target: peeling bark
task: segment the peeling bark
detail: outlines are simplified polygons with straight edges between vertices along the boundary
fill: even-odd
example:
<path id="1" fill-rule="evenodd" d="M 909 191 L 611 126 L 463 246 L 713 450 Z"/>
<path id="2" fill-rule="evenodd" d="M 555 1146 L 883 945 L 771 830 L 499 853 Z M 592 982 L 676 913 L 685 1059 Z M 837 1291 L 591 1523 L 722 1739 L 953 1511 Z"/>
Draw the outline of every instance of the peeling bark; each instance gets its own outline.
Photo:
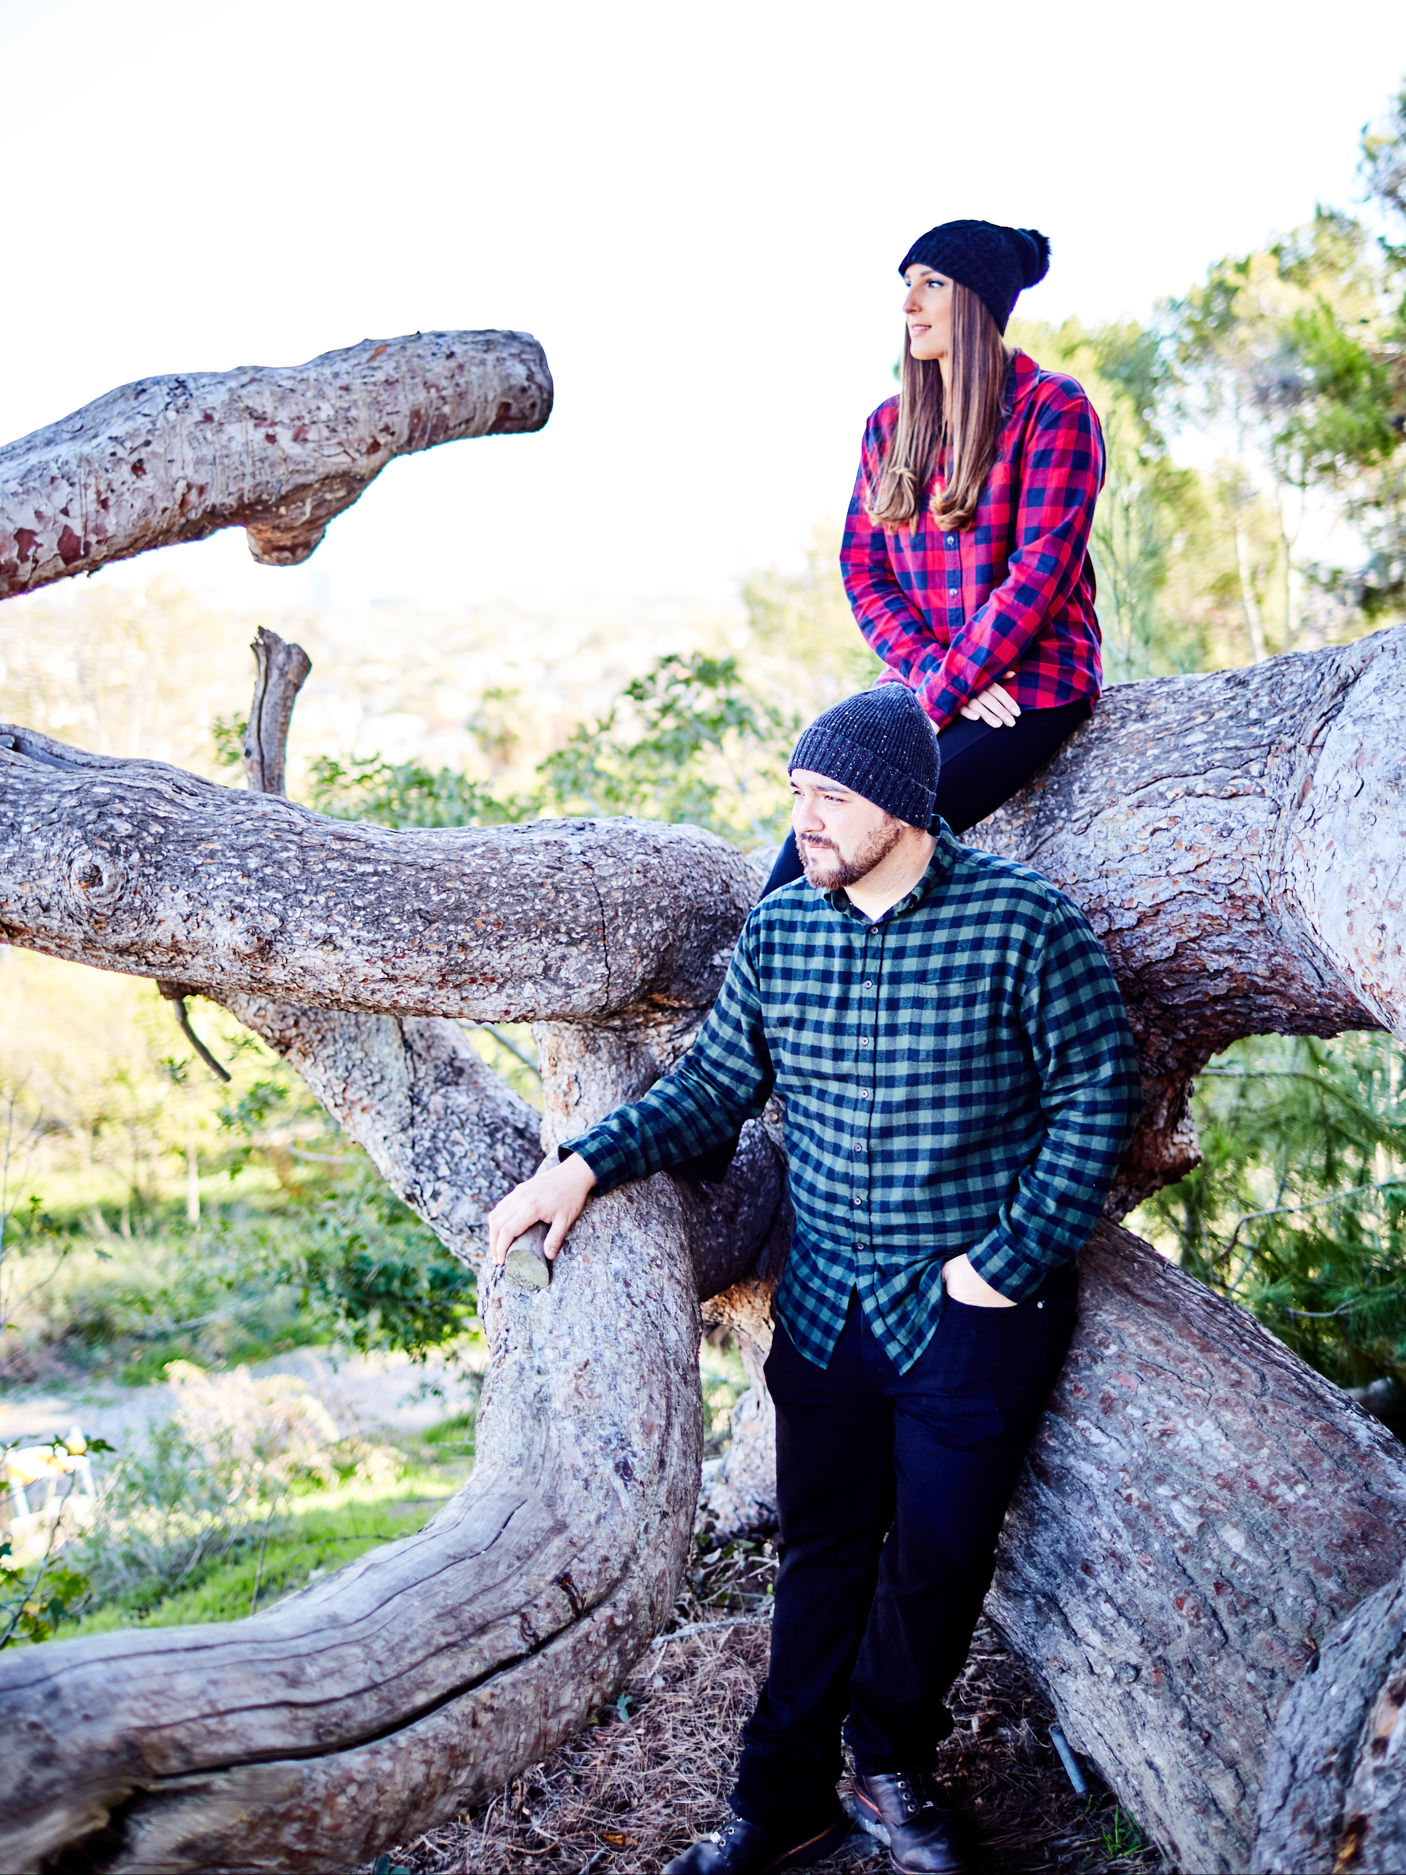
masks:
<path id="1" fill-rule="evenodd" d="M 541 346 L 526 333 L 486 331 L 419 334 L 380 342 L 368 340 L 293 368 L 252 368 L 147 379 L 119 388 L 48 427 L 0 448 L 0 599 L 157 547 L 201 539 L 227 526 L 244 526 L 254 558 L 267 565 L 295 565 L 313 553 L 332 517 L 351 505 L 390 460 L 460 438 L 538 430 L 551 414 L 552 382 Z"/>

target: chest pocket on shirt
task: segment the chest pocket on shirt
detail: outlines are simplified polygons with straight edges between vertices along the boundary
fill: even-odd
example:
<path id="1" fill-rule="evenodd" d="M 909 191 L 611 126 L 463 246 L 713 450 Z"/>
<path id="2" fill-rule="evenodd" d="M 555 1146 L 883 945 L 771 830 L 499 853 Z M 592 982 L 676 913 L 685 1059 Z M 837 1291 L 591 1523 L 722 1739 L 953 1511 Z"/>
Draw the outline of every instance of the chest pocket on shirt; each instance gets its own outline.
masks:
<path id="1" fill-rule="evenodd" d="M 935 971 L 914 987 L 898 1055 L 906 1074 L 914 1081 L 941 1080 L 989 1050 L 999 1018 L 999 985 L 989 966 L 967 963 Z"/>

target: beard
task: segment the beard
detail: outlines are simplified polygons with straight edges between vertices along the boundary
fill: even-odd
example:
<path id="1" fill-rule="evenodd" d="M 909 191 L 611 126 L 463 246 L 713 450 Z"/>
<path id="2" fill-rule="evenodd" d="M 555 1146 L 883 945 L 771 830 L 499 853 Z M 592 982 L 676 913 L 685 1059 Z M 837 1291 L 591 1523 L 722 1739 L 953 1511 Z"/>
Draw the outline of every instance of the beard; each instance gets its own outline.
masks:
<path id="1" fill-rule="evenodd" d="M 797 840 L 806 882 L 819 891 L 831 891 L 848 887 L 860 881 L 886 858 L 903 837 L 905 823 L 889 815 L 883 823 L 864 839 L 852 855 L 846 855 L 829 839 Z"/>

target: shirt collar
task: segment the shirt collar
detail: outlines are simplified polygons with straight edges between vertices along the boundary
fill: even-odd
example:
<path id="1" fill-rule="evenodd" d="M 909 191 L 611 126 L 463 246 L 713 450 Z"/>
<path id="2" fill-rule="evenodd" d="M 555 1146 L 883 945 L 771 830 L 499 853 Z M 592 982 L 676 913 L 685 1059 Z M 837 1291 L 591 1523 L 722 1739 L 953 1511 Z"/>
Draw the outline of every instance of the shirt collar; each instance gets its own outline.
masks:
<path id="1" fill-rule="evenodd" d="M 1003 394 L 1003 409 L 1008 417 L 1015 409 L 1033 390 L 1041 369 L 1029 355 L 1016 348 L 1011 361 Z"/>
<path id="2" fill-rule="evenodd" d="M 948 878 L 962 847 L 940 816 L 934 823 L 935 847 L 927 869 L 915 885 L 877 920 L 871 920 L 853 904 L 844 887 L 824 892 L 821 896 L 832 909 L 851 919 L 867 925 L 896 918 L 917 906 Z"/>

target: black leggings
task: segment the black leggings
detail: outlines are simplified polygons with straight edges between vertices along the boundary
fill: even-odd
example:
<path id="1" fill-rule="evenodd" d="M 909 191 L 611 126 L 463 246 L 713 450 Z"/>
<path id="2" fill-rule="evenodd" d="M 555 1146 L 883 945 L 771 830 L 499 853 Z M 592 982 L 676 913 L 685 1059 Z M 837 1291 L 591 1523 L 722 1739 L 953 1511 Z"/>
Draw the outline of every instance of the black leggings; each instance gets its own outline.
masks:
<path id="1" fill-rule="evenodd" d="M 1068 705 L 1024 710 L 1011 727 L 997 728 L 961 717 L 937 734 L 941 763 L 935 810 L 958 835 L 978 823 L 1011 798 L 1091 714 L 1091 703 L 1082 698 Z M 763 892 L 763 897 L 804 875 L 793 832 L 788 834 Z"/>

